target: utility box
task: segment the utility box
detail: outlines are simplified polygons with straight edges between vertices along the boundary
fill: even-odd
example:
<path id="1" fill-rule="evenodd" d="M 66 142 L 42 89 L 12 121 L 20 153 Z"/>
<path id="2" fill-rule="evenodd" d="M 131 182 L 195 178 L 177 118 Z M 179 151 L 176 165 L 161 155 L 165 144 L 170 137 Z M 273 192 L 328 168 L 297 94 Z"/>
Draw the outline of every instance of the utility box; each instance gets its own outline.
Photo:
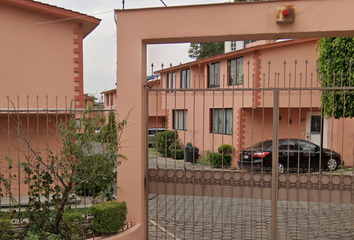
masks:
<path id="1" fill-rule="evenodd" d="M 287 6 L 283 6 L 277 7 L 276 12 L 276 22 L 279 23 L 291 23 L 295 22 L 295 19 L 296 9 L 295 5 L 289 5 Z"/>

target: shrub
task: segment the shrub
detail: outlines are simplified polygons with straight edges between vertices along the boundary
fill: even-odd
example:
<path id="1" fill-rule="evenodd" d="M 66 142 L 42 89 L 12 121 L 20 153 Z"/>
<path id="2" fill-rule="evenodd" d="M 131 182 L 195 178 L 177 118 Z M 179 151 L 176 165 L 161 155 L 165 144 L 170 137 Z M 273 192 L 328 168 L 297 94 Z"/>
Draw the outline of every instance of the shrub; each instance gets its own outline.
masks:
<path id="1" fill-rule="evenodd" d="M 62 235 L 64 239 L 81 239 L 82 237 L 82 223 L 84 219 L 82 216 L 82 214 L 78 212 L 67 212 L 63 214 L 63 231 Z"/>
<path id="2" fill-rule="evenodd" d="M 106 234 L 115 233 L 123 227 L 126 220 L 127 210 L 126 202 L 110 201 L 109 202 L 105 202 L 91 206 L 88 210 L 88 215 L 93 217 L 92 227 L 95 232 Z"/>
<path id="3" fill-rule="evenodd" d="M 9 234 L 12 228 L 11 223 L 9 219 L 0 219 L 0 239 L 9 239 L 10 235 Z"/>
<path id="4" fill-rule="evenodd" d="M 217 168 L 224 167 L 229 167 L 231 164 L 231 155 L 225 155 L 225 154 L 208 152 L 205 159 L 205 163 L 206 162 L 212 163 L 210 165 Z"/>
<path id="5" fill-rule="evenodd" d="M 98 154 L 94 155 L 86 156 L 86 161 L 82 162 L 77 173 L 78 176 L 94 176 L 98 174 L 102 174 L 101 177 L 92 178 L 88 179 L 85 183 L 83 183 L 76 187 L 76 194 L 80 196 L 97 196 L 107 189 L 111 188 L 116 180 L 115 163 L 109 159 L 108 159 L 106 153 L 101 153 L 103 154 Z M 99 165 L 96 163 L 100 157 L 100 162 L 105 164 Z M 106 161 L 103 160 L 106 159 Z"/>
<path id="6" fill-rule="evenodd" d="M 168 148 L 167 158 L 168 157 L 176 159 L 183 159 L 184 157 L 184 150 L 183 150 L 181 145 L 179 144 L 178 139 L 176 142 L 171 144 Z"/>
<path id="7" fill-rule="evenodd" d="M 179 144 L 178 137 L 179 139 L 178 133 L 177 131 L 173 131 L 169 130 L 165 132 L 160 132 L 156 135 L 154 136 L 153 141 L 153 148 L 157 149 L 157 151 L 166 157 L 172 157 L 172 154 L 175 152 L 171 150 L 175 148 L 174 146 L 179 146 Z M 166 148 L 167 146 L 167 150 L 166 152 Z M 169 147 L 172 146 L 174 147 Z"/>
<path id="8" fill-rule="evenodd" d="M 225 155 L 231 155 L 234 151 L 235 153 L 235 149 L 229 144 L 222 144 L 224 145 L 220 145 L 218 148 L 218 152 L 221 153 L 223 153 Z"/>

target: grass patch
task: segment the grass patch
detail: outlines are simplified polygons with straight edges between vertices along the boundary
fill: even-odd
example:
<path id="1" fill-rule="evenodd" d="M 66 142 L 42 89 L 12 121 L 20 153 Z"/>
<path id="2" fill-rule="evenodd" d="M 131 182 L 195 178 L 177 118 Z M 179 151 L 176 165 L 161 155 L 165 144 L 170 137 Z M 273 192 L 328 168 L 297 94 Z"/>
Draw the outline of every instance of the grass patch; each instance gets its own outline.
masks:
<path id="1" fill-rule="evenodd" d="M 162 154 L 161 154 L 158 152 L 157 152 L 155 148 L 149 148 L 149 153 L 148 151 L 149 155 L 153 155 L 162 156 Z"/>
<path id="2" fill-rule="evenodd" d="M 6 218 L 10 216 L 11 216 L 11 219 L 19 219 L 21 215 L 21 219 L 28 218 L 28 212 L 24 209 L 21 208 L 21 212 L 20 213 L 18 208 L 15 208 L 11 211 L 6 211 L 2 210 L 0 213 L 0 218 Z M 73 209 L 74 212 L 79 212 L 77 213 L 85 214 L 85 208 L 76 208 L 78 209 Z M 51 210 L 50 213 L 50 215 L 54 215 L 56 213 L 55 210 Z M 87 209 L 89 208 L 86 208 L 86 212 L 87 214 Z"/>

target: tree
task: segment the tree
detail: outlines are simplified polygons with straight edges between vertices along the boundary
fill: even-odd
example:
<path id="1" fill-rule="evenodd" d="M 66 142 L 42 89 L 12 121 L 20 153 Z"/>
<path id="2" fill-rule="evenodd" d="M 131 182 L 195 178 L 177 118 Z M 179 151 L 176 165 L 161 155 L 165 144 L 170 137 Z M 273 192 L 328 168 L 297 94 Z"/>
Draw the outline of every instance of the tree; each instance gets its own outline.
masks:
<path id="1" fill-rule="evenodd" d="M 116 181 L 116 174 L 113 173 L 119 164 L 118 157 L 125 157 L 119 153 L 120 146 L 119 141 L 120 137 L 126 124 L 126 120 L 119 122 L 115 122 L 115 115 L 113 111 L 110 114 L 109 130 L 112 134 L 106 133 L 105 139 L 101 134 L 95 134 L 95 129 L 104 123 L 105 119 L 102 114 L 96 112 L 91 105 L 82 112 L 80 127 L 76 121 L 77 112 L 71 112 L 71 118 L 67 121 L 61 120 L 58 126 L 60 133 L 60 149 L 59 153 L 55 154 L 49 150 L 42 153 L 35 150 L 30 141 L 26 138 L 24 134 L 19 134 L 19 140 L 23 141 L 31 153 L 26 155 L 27 162 L 20 164 L 26 174 L 25 179 L 25 184 L 30 184 L 29 191 L 29 208 L 27 209 L 29 222 L 29 229 L 34 232 L 41 231 L 57 234 L 60 232 L 60 228 L 64 213 L 71 197 L 76 191 L 80 187 L 93 179 L 104 180 L 95 182 L 106 186 L 97 186 L 104 189 L 108 187 L 112 193 L 113 189 L 112 186 Z M 14 118 L 15 122 L 20 126 L 20 119 Z M 50 208 L 54 205 L 55 213 L 53 214 Z M 45 202 L 41 201 L 41 197 L 47 199 Z"/>
<path id="2" fill-rule="evenodd" d="M 191 43 L 188 52 L 190 57 L 197 60 L 217 55 L 224 53 L 224 42 L 205 42 L 201 43 Z"/>
<path id="3" fill-rule="evenodd" d="M 320 78 L 322 87 L 345 87 L 354 86 L 353 79 L 352 65 L 353 65 L 352 61 L 354 54 L 354 38 L 323 38 L 318 41 L 317 50 L 319 53 L 319 60 L 318 65 Z M 322 103 L 325 116 L 337 118 L 348 117 L 354 117 L 354 92 L 350 90 L 324 90 L 322 96 Z"/>

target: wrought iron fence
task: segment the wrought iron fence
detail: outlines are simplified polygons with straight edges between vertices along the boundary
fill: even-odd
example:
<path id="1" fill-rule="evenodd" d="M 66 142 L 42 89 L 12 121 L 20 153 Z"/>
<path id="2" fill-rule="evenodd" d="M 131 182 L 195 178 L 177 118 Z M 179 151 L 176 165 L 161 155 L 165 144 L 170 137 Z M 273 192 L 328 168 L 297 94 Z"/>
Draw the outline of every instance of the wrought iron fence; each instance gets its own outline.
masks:
<path id="1" fill-rule="evenodd" d="M 219 87 L 208 88 L 209 76 L 203 74 L 210 64 L 185 65 L 159 71 L 162 77 L 148 83 L 152 87 L 147 90 L 149 104 L 148 127 L 153 128 L 159 127 L 166 128 L 167 132 L 155 133 L 148 157 L 148 177 L 149 239 L 349 239 L 353 239 L 354 210 L 353 206 L 354 147 L 353 120 L 345 113 L 350 111 L 353 92 L 351 68 L 348 72 L 349 85 L 343 84 L 343 73 L 339 73 L 340 78 L 324 76 L 318 72 L 317 63 L 299 62 L 290 65 L 284 60 L 280 71 L 274 71 L 270 61 L 256 75 L 248 62 L 243 69 L 242 85 L 230 85 L 229 76 L 221 73 Z M 190 69 L 190 86 L 182 89 L 182 73 L 183 69 Z M 169 84 L 172 75 L 176 84 Z"/>
<path id="2" fill-rule="evenodd" d="M 33 222 L 40 221 L 38 215 L 34 216 L 36 210 L 41 216 L 50 216 L 42 222 L 44 231 L 54 219 L 61 203 L 67 198 L 68 202 L 63 210 L 63 214 L 70 208 L 81 214 L 84 218 L 83 229 L 76 237 L 85 238 L 94 237 L 93 230 L 89 225 L 88 209 L 94 204 L 114 199 L 117 195 L 117 167 L 119 163 L 116 150 L 119 149 L 119 142 L 112 148 L 110 144 L 117 138 L 117 127 L 122 122 L 112 123 L 109 119 L 109 114 L 113 109 L 102 109 L 103 105 L 90 98 L 83 107 L 77 108 L 75 100 L 45 97 L 41 98 L 37 96 L 33 99 L 28 96 L 23 99 L 19 96 L 13 99 L 9 97 L 1 101 L 0 116 L 0 173 L 1 191 L 0 204 L 1 218 L 10 219 L 13 231 L 8 233 L 8 237 L 12 238 L 14 233 L 24 229 L 30 229 Z M 136 224 L 132 222 L 127 222 L 120 231 L 125 231 Z M 4 229 L 0 229 L 0 236 L 5 238 Z M 69 187 L 69 191 L 64 190 Z"/>

